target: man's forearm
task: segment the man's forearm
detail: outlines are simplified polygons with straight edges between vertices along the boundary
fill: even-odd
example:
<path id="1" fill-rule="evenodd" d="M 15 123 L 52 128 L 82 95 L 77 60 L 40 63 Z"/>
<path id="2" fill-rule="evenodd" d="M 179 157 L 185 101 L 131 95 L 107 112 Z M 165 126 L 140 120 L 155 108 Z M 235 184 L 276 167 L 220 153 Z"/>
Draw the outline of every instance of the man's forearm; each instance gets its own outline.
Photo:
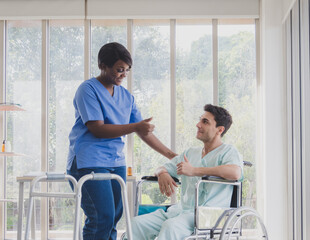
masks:
<path id="1" fill-rule="evenodd" d="M 222 165 L 214 167 L 200 167 L 194 168 L 194 175 L 197 176 L 202 176 L 206 175 L 215 176 L 221 177 L 230 180 L 239 180 L 241 176 L 241 169 L 239 166 L 230 164 L 232 165 Z"/>

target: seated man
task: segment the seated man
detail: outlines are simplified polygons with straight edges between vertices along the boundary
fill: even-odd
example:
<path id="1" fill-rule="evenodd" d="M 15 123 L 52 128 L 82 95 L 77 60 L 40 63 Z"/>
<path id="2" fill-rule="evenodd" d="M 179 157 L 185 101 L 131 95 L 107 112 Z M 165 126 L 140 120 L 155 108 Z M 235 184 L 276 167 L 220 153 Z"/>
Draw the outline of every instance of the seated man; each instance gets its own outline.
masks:
<path id="1" fill-rule="evenodd" d="M 158 178 L 158 182 L 161 193 L 170 196 L 174 192 L 174 188 L 178 186 L 174 181 L 171 176 L 178 177 L 181 179 L 181 202 L 169 208 L 167 212 L 160 210 L 144 215 L 138 216 L 133 218 L 132 224 L 133 240 L 148 240 L 158 238 L 158 240 L 180 240 L 193 234 L 194 228 L 195 183 L 205 175 L 218 176 L 230 180 L 241 180 L 243 163 L 237 150 L 231 145 L 226 144 L 222 142 L 222 138 L 232 124 L 232 118 L 228 111 L 220 107 L 209 104 L 204 107 L 204 113 L 197 124 L 197 138 L 204 143 L 203 147 L 196 147 L 190 148 L 181 154 L 157 169 L 155 174 Z M 229 185 L 205 183 L 199 197 L 199 205 L 217 207 L 230 207 L 230 204 L 233 187 Z"/>

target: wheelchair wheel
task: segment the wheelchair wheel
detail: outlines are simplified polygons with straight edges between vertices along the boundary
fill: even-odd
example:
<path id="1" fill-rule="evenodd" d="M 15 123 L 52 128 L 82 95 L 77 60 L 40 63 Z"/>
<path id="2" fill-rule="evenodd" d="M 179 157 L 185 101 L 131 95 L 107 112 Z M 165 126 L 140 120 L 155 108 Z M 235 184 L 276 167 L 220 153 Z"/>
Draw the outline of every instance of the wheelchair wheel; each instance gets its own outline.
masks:
<path id="1" fill-rule="evenodd" d="M 245 237 L 243 237 L 244 233 L 243 234 L 244 230 L 242 228 L 242 220 L 244 220 L 247 218 L 254 218 L 258 224 L 256 225 L 254 224 L 256 228 L 260 228 L 260 230 L 258 231 L 248 233 L 251 239 L 258 239 L 256 240 L 263 239 L 268 240 L 267 230 L 266 229 L 261 218 L 255 209 L 248 207 L 241 207 L 234 210 L 234 211 L 227 219 L 223 227 L 222 231 L 220 235 L 220 240 L 239 239 L 248 239 Z"/>

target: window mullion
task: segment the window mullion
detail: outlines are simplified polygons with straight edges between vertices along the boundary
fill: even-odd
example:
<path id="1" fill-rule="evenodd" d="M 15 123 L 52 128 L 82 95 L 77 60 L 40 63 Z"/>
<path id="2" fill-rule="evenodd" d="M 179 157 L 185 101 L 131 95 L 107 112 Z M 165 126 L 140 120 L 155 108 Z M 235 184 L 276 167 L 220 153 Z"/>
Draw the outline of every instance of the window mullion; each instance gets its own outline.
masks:
<path id="1" fill-rule="evenodd" d="M 134 142 L 134 133 L 127 135 L 127 164 L 133 168 L 134 168 L 133 154 Z M 132 19 L 128 19 L 127 22 L 127 46 L 128 50 L 131 54 L 133 57 L 133 21 Z M 133 86 L 132 75 L 132 71 L 130 71 L 127 77 L 127 90 L 132 93 Z"/>
<path id="2" fill-rule="evenodd" d="M 42 115 L 41 122 L 41 172 L 48 172 L 48 73 L 49 65 L 48 67 L 49 57 L 49 24 L 48 20 L 43 20 L 42 23 L 42 74 L 41 97 L 41 112 L 42 110 L 41 117 Z M 47 198 L 41 198 L 41 239 L 48 239 L 48 202 Z M 41 183 L 41 191 L 46 193 L 47 189 L 47 183 Z"/>
<path id="3" fill-rule="evenodd" d="M 257 108 L 257 112 L 256 117 L 257 115 L 256 142 L 256 158 L 255 156 L 256 162 L 256 173 L 257 179 L 261 179 L 261 182 L 256 181 L 257 195 L 257 199 L 265 199 L 264 192 L 265 181 L 264 172 L 265 164 L 263 154 L 264 153 L 258 149 L 263 149 L 263 144 L 262 139 L 264 139 L 263 130 L 262 132 L 263 126 L 263 100 L 262 83 L 260 75 L 260 23 L 259 19 L 255 19 L 255 38 L 256 52 L 255 50 L 256 58 L 256 82 Z M 258 212 L 263 213 L 265 208 L 264 201 L 257 201 L 257 208 Z"/>
<path id="4" fill-rule="evenodd" d="M 0 51 L 1 55 L 0 62 L 0 73 L 2 73 L 0 76 L 0 89 L 1 97 L 0 101 L 3 102 L 6 100 L 5 97 L 6 91 L 5 86 L 6 82 L 5 75 L 5 68 L 6 46 L 5 48 L 6 42 L 6 21 L 0 21 Z M 3 160 L 3 162 L 1 158 L 0 165 L 0 177 L 1 175 L 0 184 L 1 188 L 0 193 L 0 199 L 4 199 L 5 198 L 6 178 L 6 158 L 4 155 Z M 0 204 L 0 239 L 4 239 L 5 235 L 6 223 L 5 215 L 6 210 L 5 206 L 5 202 Z M 5 112 L 1 112 L 0 115 L 0 131 L 1 143 L 2 145 L 2 140 L 6 138 L 6 119 L 5 121 L 6 116 Z"/>
<path id="5" fill-rule="evenodd" d="M 176 20 L 171 18 L 170 23 L 170 78 L 171 84 L 170 82 L 171 94 L 171 99 L 170 97 L 171 105 L 171 109 L 170 107 L 171 115 L 171 126 L 170 124 L 171 132 L 171 150 L 175 152 L 176 152 Z"/>
<path id="6" fill-rule="evenodd" d="M 90 78 L 91 74 L 91 52 L 91 20 L 86 20 L 85 18 L 84 23 L 84 79 L 86 80 Z"/>
<path id="7" fill-rule="evenodd" d="M 218 105 L 219 103 L 218 84 L 218 20 L 216 19 L 212 19 L 212 47 L 213 65 L 213 104 Z"/>
<path id="8" fill-rule="evenodd" d="M 171 106 L 170 108 L 171 120 L 170 126 L 171 130 L 171 146 L 170 146 L 172 151 L 176 152 L 176 20 L 171 18 L 170 23 L 170 83 L 170 88 L 171 94 L 170 98 Z M 171 203 L 173 204 L 177 203 L 177 198 L 175 193 L 171 197 Z"/>

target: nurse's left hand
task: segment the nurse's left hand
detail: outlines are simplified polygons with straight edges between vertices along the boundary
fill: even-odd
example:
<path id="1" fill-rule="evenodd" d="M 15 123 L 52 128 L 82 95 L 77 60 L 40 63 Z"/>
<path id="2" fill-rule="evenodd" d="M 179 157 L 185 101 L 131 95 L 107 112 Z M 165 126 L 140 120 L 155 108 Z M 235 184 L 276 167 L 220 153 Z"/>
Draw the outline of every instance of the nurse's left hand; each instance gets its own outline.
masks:
<path id="1" fill-rule="evenodd" d="M 189 161 L 185 155 L 184 156 L 184 162 L 181 162 L 177 164 L 177 174 L 179 175 L 194 176 L 194 169 L 195 169 L 189 162 Z"/>

